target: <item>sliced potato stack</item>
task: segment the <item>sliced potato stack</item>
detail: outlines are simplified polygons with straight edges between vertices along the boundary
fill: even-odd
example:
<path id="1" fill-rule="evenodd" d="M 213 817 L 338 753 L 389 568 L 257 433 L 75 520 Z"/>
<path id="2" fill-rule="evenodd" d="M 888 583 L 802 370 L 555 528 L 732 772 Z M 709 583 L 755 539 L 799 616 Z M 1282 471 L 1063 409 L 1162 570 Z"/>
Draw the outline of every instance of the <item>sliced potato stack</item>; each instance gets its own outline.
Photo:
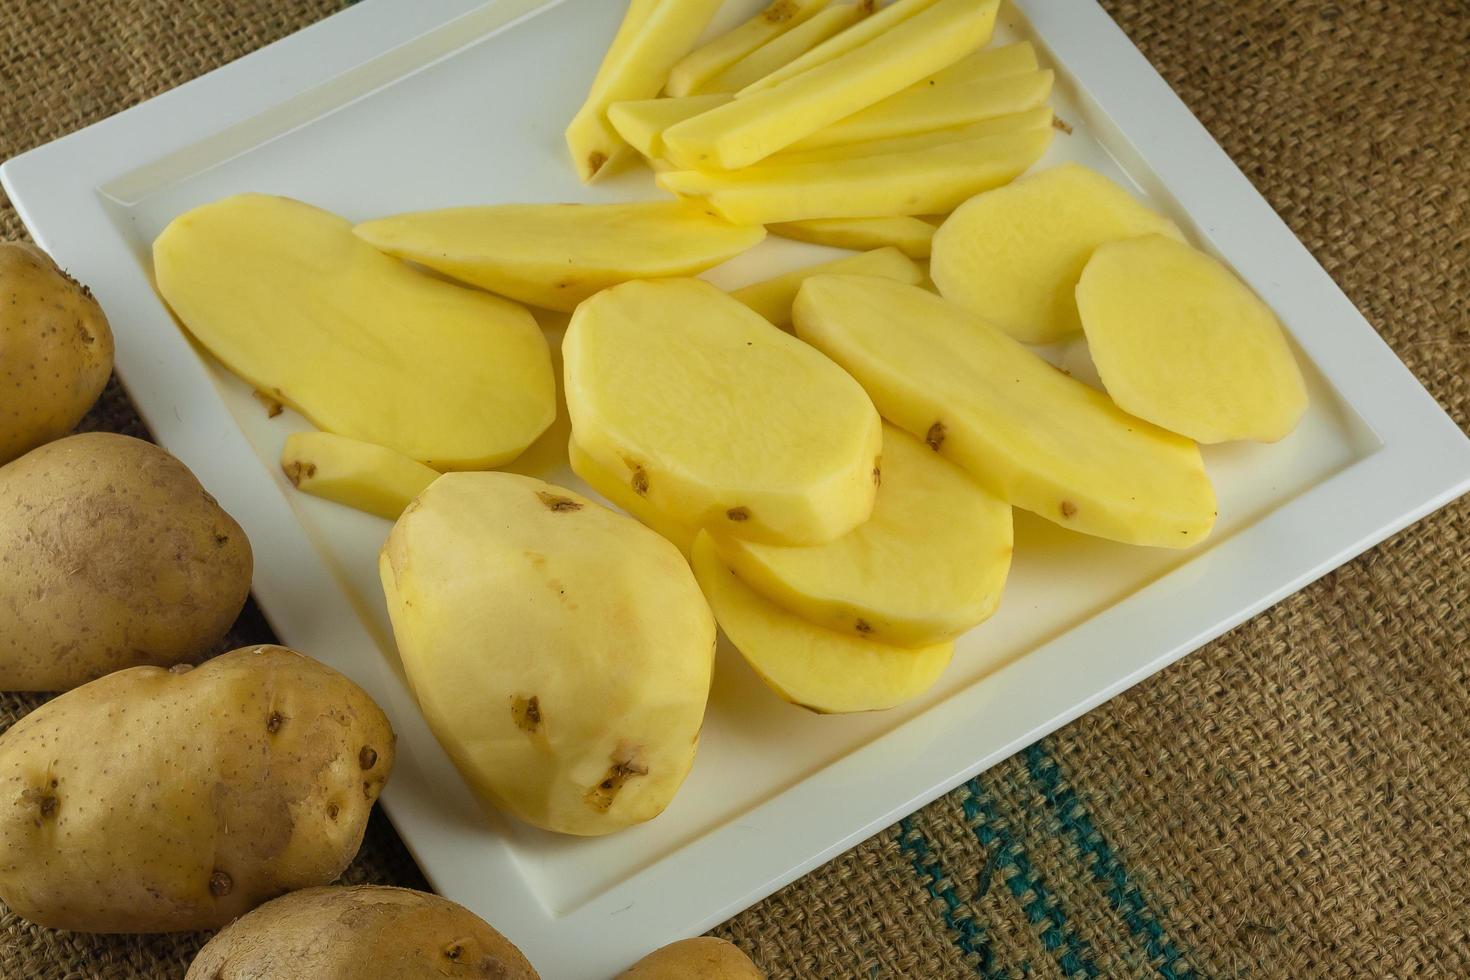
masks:
<path id="1" fill-rule="evenodd" d="M 777 326 L 790 329 L 793 303 L 803 282 L 814 275 L 841 274 L 878 276 L 918 286 L 926 279 L 924 270 L 896 248 L 888 247 L 802 268 L 734 290 L 730 295 Z"/>

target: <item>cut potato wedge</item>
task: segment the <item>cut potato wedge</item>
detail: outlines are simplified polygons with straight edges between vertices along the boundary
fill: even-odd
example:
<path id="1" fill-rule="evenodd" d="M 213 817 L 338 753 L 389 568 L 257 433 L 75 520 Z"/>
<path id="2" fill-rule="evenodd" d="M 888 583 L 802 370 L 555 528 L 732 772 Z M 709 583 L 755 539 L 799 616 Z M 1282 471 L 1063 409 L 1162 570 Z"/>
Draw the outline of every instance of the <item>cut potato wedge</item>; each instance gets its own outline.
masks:
<path id="1" fill-rule="evenodd" d="M 807 280 L 799 293 L 794 312 L 798 335 L 833 358 L 861 381 L 885 417 L 916 436 L 1009 502 L 1073 530 L 1127 543 L 1183 549 L 1206 538 L 1215 519 L 1215 496 L 1196 444 L 1123 412 L 1108 397 L 1069 377 L 984 320 L 924 290 L 873 277 L 823 276 Z"/>
<path id="2" fill-rule="evenodd" d="M 978 192 L 1010 182 L 1043 155 L 1052 138 L 1052 130 L 1036 130 L 974 139 L 920 150 L 822 162 L 764 165 L 733 173 L 674 171 L 657 174 L 658 185 L 677 195 L 702 196 L 726 219 L 739 224 L 771 224 L 819 218 L 866 217 L 946 213 Z"/>
<path id="3" fill-rule="evenodd" d="M 783 700 L 823 715 L 889 709 L 920 695 L 935 683 L 953 656 L 953 643 L 949 641 L 915 649 L 892 646 L 844 632 L 823 629 L 759 596 L 722 563 L 708 532 L 698 535 L 692 550 L 693 570 L 723 632 L 761 679 Z"/>
<path id="4" fill-rule="evenodd" d="M 630 282 L 601 292 L 577 308 L 563 344 L 566 397 L 575 440 L 595 462 L 633 485 L 652 505 L 682 525 L 715 526 L 732 535 L 787 544 L 816 544 L 837 538 L 870 517 L 875 490 L 871 473 L 882 446 L 879 417 L 861 387 L 827 358 L 779 330 L 713 286 L 695 279 Z"/>
<path id="5" fill-rule="evenodd" d="M 301 432 L 288 435 L 280 460 L 282 470 L 295 488 L 306 493 L 394 521 L 415 497 L 440 476 L 439 472 L 390 449 L 325 432 Z"/>
<path id="6" fill-rule="evenodd" d="M 624 479 L 592 458 L 572 439 L 568 445 L 568 457 L 572 470 L 596 492 L 677 547 L 688 558 L 697 529 L 681 524 L 656 509 L 637 488 L 644 485 L 631 479 Z"/>
<path id="7" fill-rule="evenodd" d="M 663 153 L 662 132 L 671 126 L 731 101 L 730 95 L 689 95 L 682 98 L 660 98 L 616 103 L 608 108 L 608 119 L 620 136 L 633 148 L 646 158 L 654 159 Z"/>
<path id="8" fill-rule="evenodd" d="M 550 425 L 555 415 L 555 390 L 547 341 L 529 312 L 515 303 L 431 277 L 379 252 L 353 235 L 349 221 L 291 199 L 246 193 L 199 207 L 175 219 L 153 243 L 157 288 L 187 330 L 227 368 L 276 401 L 296 409 L 321 429 L 392 449 L 436 469 L 473 469 L 499 465 L 516 457 Z"/>
<path id="9" fill-rule="evenodd" d="M 803 23 L 785 32 L 731 65 L 705 82 L 700 90 L 706 93 L 734 93 L 783 67 L 824 41 L 849 27 L 872 12 L 873 7 L 869 0 L 851 0 L 825 8 Z"/>
<path id="10" fill-rule="evenodd" d="M 896 646 L 913 647 L 951 639 L 988 618 L 996 609 L 1010 566 L 1012 546 L 1012 506 L 979 486 L 971 477 L 902 429 L 885 424 L 880 485 L 871 519 L 830 544 L 811 547 L 776 547 L 712 534 L 720 559 L 761 596 L 821 627 Z"/>
<path id="11" fill-rule="evenodd" d="M 774 224 L 767 231 L 788 239 L 854 250 L 873 250 L 891 247 L 914 259 L 924 259 L 929 257 L 936 225 L 917 217 L 895 216 L 896 217 L 819 219 L 797 222 Z"/>
<path id="12" fill-rule="evenodd" d="M 745 22 L 686 55 L 670 71 L 665 89 L 668 95 L 678 97 L 694 94 L 712 77 L 769 42 L 809 19 L 824 7 L 829 0 L 775 0 L 760 12 Z"/>
<path id="13" fill-rule="evenodd" d="M 653 98 L 660 93 L 673 66 L 692 48 L 724 0 L 679 0 L 650 3 L 646 0 L 634 0 L 584 102 L 566 130 L 565 137 L 571 157 L 580 178 L 587 183 L 608 169 L 609 162 L 626 146 L 606 117 L 608 107 L 617 102 Z"/>
<path id="14" fill-rule="evenodd" d="M 737 95 L 744 97 L 775 87 L 797 76 L 850 54 L 889 34 L 903 23 L 936 4 L 939 0 L 897 0 L 876 11 L 877 3 L 870 0 L 864 4 L 871 15 L 740 90 Z"/>
<path id="15" fill-rule="evenodd" d="M 1114 182 L 1078 164 L 1068 163 L 1031 175 L 1013 185 L 979 195 L 956 210 L 934 236 L 931 275 L 942 294 L 1026 343 L 1051 343 L 1081 330 L 1073 291 L 1086 263 L 1100 244 L 1159 233 L 1182 240 L 1182 234 L 1171 221 L 1147 208 Z"/>
<path id="16" fill-rule="evenodd" d="M 759 225 L 734 226 L 692 203 L 652 201 L 595 205 L 503 205 L 458 208 L 400 215 L 357 225 L 357 236 L 384 252 L 419 263 L 451 277 L 545 309 L 569 312 L 587 297 L 611 285 L 635 279 L 664 278 L 694 275 L 749 249 L 766 237 Z"/>
<path id="17" fill-rule="evenodd" d="M 998 47 L 982 49 L 925 79 L 920 85 L 940 85 L 961 84 L 983 79 L 1036 71 L 1040 67 L 1034 47 L 1030 42 L 1019 42 Z"/>
<path id="18" fill-rule="evenodd" d="M 1032 109 L 997 116 L 961 126 L 861 142 L 841 144 L 801 151 L 789 150 L 775 155 L 758 166 L 767 167 L 848 160 L 863 157 L 908 153 L 966 142 L 980 138 L 1046 130 L 1052 127 L 1054 116 L 1050 106 L 1039 106 Z"/>
<path id="19" fill-rule="evenodd" d="M 1206 444 L 1240 439 L 1274 442 L 1293 431 L 1305 410 L 1308 399 L 1302 375 L 1279 322 L 1271 309 L 1221 262 L 1172 238 L 1148 236 L 1102 246 L 1092 255 L 1076 289 L 1076 299 L 1091 355 L 1110 397 L 1127 412 Z"/>
<path id="20" fill-rule="evenodd" d="M 862 48 L 839 57 L 778 85 L 752 94 L 742 94 L 733 101 L 671 127 L 663 133 L 665 153 L 672 163 L 685 167 L 733 169 L 747 167 L 817 131 L 878 102 L 975 50 L 989 40 L 999 0 L 938 0 L 931 7 L 898 24 Z M 874 23 L 881 14 L 860 23 L 849 31 Z"/>
<path id="21" fill-rule="evenodd" d="M 832 146 L 878 140 L 963 126 L 986 119 L 1014 114 L 1043 105 L 1050 95 L 1054 79 L 1053 72 L 1045 70 L 952 85 L 918 86 L 905 90 L 791 144 L 784 152 L 795 153 Z"/>
<path id="22" fill-rule="evenodd" d="M 790 330 L 792 306 L 802 283 L 811 276 L 826 274 L 873 275 L 915 285 L 925 282 L 926 274 L 922 268 L 896 248 L 886 247 L 861 254 L 794 270 L 771 279 L 745 286 L 730 293 L 732 297 L 760 314 L 776 326 Z"/>

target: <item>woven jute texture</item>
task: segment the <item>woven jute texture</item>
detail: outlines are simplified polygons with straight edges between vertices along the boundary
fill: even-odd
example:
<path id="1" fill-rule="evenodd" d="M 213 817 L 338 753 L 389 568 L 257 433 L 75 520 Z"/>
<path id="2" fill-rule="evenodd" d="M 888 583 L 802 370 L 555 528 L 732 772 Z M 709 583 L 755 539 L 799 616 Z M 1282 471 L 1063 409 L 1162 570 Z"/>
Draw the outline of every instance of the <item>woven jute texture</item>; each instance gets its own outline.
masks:
<path id="1" fill-rule="evenodd" d="M 1463 501 L 1423 522 L 1157 676 L 720 927 L 778 978 L 1143 977 L 1470 977 L 1470 600 L 1465 565 L 1470 509 Z M 1110 11 L 1458 424 L 1470 426 L 1470 149 L 1470 9 L 1463 0 L 1106 0 Z M 130 106 L 331 12 L 338 0 L 0 0 L 0 158 L 9 156 Z M 7 912 L 0 916 L 0 976 L 7 978 L 178 978 L 204 936 L 92 937 L 37 930 Z M 375 817 L 349 879 L 424 885 L 387 821 Z M 123 391 L 113 385 L 85 425 L 145 435 Z M 0 695 L 0 728 L 36 705 L 39 699 Z M 231 645 L 270 637 L 253 609 L 239 623 Z M 0 234 L 24 235 L 13 211 L 0 200 Z"/>

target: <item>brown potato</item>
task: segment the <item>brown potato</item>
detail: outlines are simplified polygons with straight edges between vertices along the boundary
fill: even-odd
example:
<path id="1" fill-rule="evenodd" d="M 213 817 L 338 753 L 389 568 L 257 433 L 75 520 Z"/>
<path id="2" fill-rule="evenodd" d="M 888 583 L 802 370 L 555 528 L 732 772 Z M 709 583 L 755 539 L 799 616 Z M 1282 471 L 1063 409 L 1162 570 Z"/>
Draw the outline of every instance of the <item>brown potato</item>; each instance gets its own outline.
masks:
<path id="1" fill-rule="evenodd" d="M 252 552 L 245 534 L 179 461 L 150 443 L 117 434 L 93 433 L 72 436 L 41 447 L 0 468 L 0 630 L 0 690 L 66 690 L 118 669 L 146 664 L 162 666 L 199 659 L 214 651 L 246 601 L 252 574 Z"/>
<path id="2" fill-rule="evenodd" d="M 272 900 L 224 929 L 202 949 L 184 980 L 420 980 L 424 978 L 463 978 L 467 980 L 537 980 L 538 973 L 511 942 L 467 909 L 437 896 L 393 886 L 315 887 Z"/>
<path id="3" fill-rule="evenodd" d="M 618 980 L 764 980 L 765 974 L 736 946 L 724 940 L 712 937 L 699 937 L 672 943 L 648 955 L 615 979 Z"/>
<path id="4" fill-rule="evenodd" d="M 40 707 L 0 736 L 0 897 L 17 914 L 43 926 L 89 932 L 159 932 L 219 928 L 253 907 L 290 890 L 330 883 L 345 869 L 359 847 L 370 810 L 393 766 L 394 737 L 386 716 L 363 690 L 320 663 L 281 646 L 238 649 L 197 667 L 137 667 L 93 681 Z"/>
<path id="5" fill-rule="evenodd" d="M 113 368 L 113 336 L 106 317 L 88 289 L 66 275 L 42 250 L 25 243 L 0 243 L 0 393 L 0 465 L 72 430 L 99 397 Z"/>

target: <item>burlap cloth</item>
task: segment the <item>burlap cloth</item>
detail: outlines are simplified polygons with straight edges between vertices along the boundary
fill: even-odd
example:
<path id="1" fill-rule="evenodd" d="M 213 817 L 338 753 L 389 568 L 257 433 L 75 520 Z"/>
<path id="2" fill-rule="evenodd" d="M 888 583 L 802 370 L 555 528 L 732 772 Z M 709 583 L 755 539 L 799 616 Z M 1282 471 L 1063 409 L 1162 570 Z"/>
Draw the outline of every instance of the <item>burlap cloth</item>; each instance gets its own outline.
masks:
<path id="1" fill-rule="evenodd" d="M 1470 977 L 1470 598 L 1465 567 L 1470 507 L 1459 502 L 719 928 L 778 978 L 1106 976 L 1221 977 Z M 1460 426 L 1470 424 L 1470 147 L 1470 7 L 1462 0 L 1105 0 L 1111 12 Z M 0 158 L 6 158 L 152 96 L 335 10 L 339 0 L 0 0 Z M 0 916 L 0 976 L 7 978 L 178 978 L 203 936 L 93 937 L 38 930 L 6 912 Z M 389 823 L 376 816 L 349 879 L 424 885 Z M 144 435 L 125 395 L 114 384 L 86 425 Z M 269 638 L 260 616 L 249 610 L 236 629 L 235 644 Z M 39 702 L 32 697 L 0 696 L 0 728 Z M 0 198 L 0 233 L 22 236 L 16 215 Z"/>

